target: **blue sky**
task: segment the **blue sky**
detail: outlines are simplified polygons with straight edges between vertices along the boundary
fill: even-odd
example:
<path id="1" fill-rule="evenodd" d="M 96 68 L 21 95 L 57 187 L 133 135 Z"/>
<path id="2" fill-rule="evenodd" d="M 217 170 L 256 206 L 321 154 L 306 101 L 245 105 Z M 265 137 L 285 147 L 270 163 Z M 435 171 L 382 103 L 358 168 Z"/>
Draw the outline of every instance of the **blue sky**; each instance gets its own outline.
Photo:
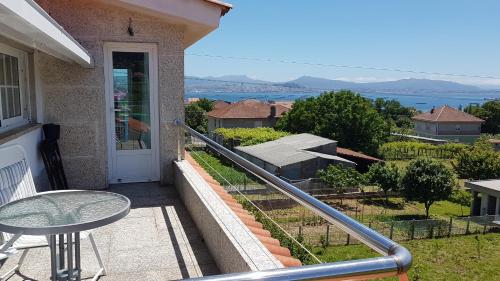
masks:
<path id="1" fill-rule="evenodd" d="M 301 61 L 315 63 L 336 64 L 407 69 L 432 72 L 453 73 L 500 77 L 500 1 L 496 0 L 424 0 L 406 1 L 310 0 L 306 1 L 290 0 L 228 0 L 235 8 L 222 19 L 218 29 L 186 50 L 186 74 L 200 76 L 218 76 L 230 74 L 244 74 L 253 78 L 275 81 L 285 81 L 304 75 L 363 82 L 392 80 L 411 77 L 450 80 L 469 84 L 492 85 L 500 86 L 500 79 L 459 78 L 443 76 L 312 66 L 201 57 L 188 54 L 203 54 Z"/>

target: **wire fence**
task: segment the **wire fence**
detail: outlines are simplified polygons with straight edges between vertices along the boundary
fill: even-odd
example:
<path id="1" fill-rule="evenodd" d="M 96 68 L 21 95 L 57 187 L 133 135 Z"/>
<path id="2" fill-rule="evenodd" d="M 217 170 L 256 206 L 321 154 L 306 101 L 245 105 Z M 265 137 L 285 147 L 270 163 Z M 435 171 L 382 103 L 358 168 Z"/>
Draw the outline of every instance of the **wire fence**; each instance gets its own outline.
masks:
<path id="1" fill-rule="evenodd" d="M 378 221 L 369 222 L 367 226 L 397 242 L 421 239 L 426 239 L 448 237 L 472 234 L 482 234 L 500 231 L 500 216 L 488 215 L 482 216 L 456 217 L 451 217 L 447 220 L 443 219 L 406 220 L 382 222 Z M 330 224 L 324 223 L 319 220 L 315 222 L 308 221 L 295 222 L 284 227 L 292 234 L 303 237 L 305 244 L 316 246 L 332 246 L 356 244 L 361 244 L 360 242 Z"/>
<path id="2" fill-rule="evenodd" d="M 186 147 L 194 158 L 248 211 L 254 214 L 261 223 L 281 242 L 285 241 L 287 247 L 306 263 L 314 263 L 318 260 L 308 249 L 319 247 L 347 245 L 361 243 L 342 230 L 326 221 L 315 213 L 286 196 L 274 187 L 264 182 L 259 178 L 245 171 L 201 143 L 193 139 Z M 481 216 L 457 217 L 405 220 L 387 220 L 392 216 L 385 216 L 385 220 L 380 218 L 386 215 L 387 210 L 381 202 L 385 199 L 375 191 L 373 196 L 353 199 L 344 198 L 344 204 L 333 201 L 324 201 L 334 207 L 338 207 L 347 214 L 363 223 L 369 227 L 397 242 L 419 239 L 424 239 L 472 234 L 481 234 L 500 231 L 500 217 L 491 215 Z M 351 209 L 342 209 L 348 200 L 352 200 Z M 414 209 L 415 213 L 422 212 L 418 209 Z"/>

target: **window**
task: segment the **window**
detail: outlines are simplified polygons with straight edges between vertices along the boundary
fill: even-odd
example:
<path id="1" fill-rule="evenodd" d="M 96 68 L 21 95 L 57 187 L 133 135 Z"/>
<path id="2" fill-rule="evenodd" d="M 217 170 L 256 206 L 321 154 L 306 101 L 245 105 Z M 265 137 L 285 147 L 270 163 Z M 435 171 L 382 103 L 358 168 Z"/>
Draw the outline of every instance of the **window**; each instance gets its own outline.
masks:
<path id="1" fill-rule="evenodd" d="M 0 44 L 0 130 L 26 122 L 23 116 L 24 110 L 24 91 L 25 75 L 24 64 L 26 55 L 22 52 L 4 45 Z"/>

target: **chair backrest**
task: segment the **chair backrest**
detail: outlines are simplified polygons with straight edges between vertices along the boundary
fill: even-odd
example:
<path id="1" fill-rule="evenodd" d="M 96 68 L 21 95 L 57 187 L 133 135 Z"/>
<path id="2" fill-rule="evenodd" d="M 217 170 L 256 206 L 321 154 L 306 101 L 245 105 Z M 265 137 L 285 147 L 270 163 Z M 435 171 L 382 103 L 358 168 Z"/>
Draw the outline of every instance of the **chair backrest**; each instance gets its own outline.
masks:
<path id="1" fill-rule="evenodd" d="M 37 193 L 25 152 L 21 146 L 17 145 L 9 146 L 0 148 L 0 205 L 2 205 L 12 201 L 34 195 Z M 8 240 L 14 235 L 6 233 L 2 233 L 3 242 Z"/>

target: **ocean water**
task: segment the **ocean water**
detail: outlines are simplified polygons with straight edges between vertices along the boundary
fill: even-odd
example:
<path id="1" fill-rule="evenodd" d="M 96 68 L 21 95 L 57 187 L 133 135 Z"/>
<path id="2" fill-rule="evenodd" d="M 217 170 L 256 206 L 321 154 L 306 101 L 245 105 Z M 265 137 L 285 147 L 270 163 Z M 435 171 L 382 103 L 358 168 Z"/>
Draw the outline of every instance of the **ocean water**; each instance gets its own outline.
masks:
<path id="1" fill-rule="evenodd" d="M 457 108 L 460 106 L 464 107 L 470 104 L 481 104 L 489 100 L 496 99 L 500 99 L 500 91 L 494 92 L 468 93 L 445 93 L 405 94 L 383 93 L 359 93 L 368 98 L 373 99 L 377 98 L 392 99 L 398 100 L 403 106 L 412 106 L 420 110 L 425 111 L 443 105 L 448 105 Z M 200 93 L 185 93 L 186 98 L 206 98 L 214 100 L 223 100 L 233 102 L 248 99 L 255 99 L 265 101 L 271 100 L 278 101 L 293 101 L 297 99 L 303 99 L 308 97 L 321 95 L 318 93 L 298 93 L 294 92 L 288 93 L 253 93 L 233 92 L 231 93 L 204 92 Z"/>

